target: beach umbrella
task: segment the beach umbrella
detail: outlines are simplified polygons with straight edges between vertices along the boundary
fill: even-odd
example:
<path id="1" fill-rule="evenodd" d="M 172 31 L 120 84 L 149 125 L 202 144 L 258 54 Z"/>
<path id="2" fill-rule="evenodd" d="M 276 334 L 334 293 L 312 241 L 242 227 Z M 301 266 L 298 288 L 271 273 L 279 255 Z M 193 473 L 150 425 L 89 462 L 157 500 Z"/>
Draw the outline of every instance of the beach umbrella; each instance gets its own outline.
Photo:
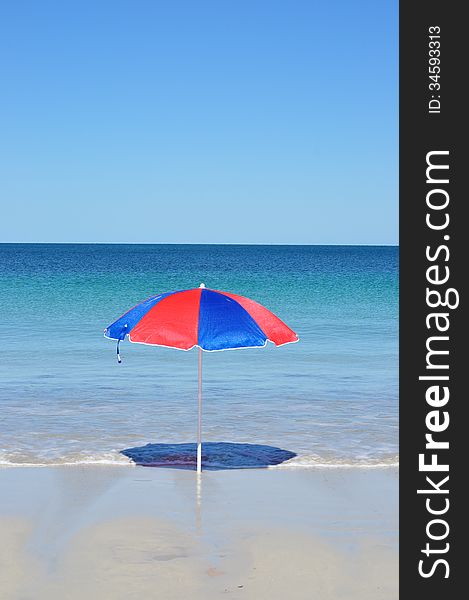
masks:
<path id="1" fill-rule="evenodd" d="M 199 288 L 164 293 L 153 296 L 135 306 L 106 328 L 104 333 L 106 337 L 117 341 L 117 360 L 121 362 L 119 344 L 127 336 L 130 342 L 188 350 L 198 347 L 198 424 L 197 447 L 197 472 L 201 473 L 202 457 L 202 358 L 203 351 L 209 352 L 257 347 L 265 347 L 269 341 L 278 346 L 298 341 L 298 336 L 274 314 L 257 302 L 239 295 L 207 288 L 202 283 Z"/>

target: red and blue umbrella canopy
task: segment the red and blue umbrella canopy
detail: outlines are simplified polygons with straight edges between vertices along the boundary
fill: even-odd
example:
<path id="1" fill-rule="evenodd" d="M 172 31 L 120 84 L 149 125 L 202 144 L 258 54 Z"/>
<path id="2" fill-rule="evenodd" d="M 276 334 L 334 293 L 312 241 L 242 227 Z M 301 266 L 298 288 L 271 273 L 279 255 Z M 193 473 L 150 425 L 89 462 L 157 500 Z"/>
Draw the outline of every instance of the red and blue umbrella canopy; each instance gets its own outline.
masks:
<path id="1" fill-rule="evenodd" d="M 202 283 L 200 288 L 157 294 L 140 303 L 119 318 L 105 330 L 105 337 L 119 341 L 124 340 L 127 335 L 131 342 L 176 348 L 186 350 L 196 347 L 206 351 L 215 351 L 255 347 L 264 347 L 269 341 L 278 346 L 298 341 L 298 335 L 275 315 L 257 302 L 239 295 L 205 288 Z"/>
<path id="2" fill-rule="evenodd" d="M 216 351 L 255 347 L 264 347 L 270 341 L 278 346 L 298 341 L 298 335 L 275 315 L 263 306 L 248 298 L 230 293 L 206 288 L 202 283 L 199 288 L 165 293 L 153 296 L 135 306 L 109 326 L 105 331 L 105 337 L 117 340 L 117 358 L 120 363 L 119 344 L 127 336 L 131 342 L 175 348 L 187 351 L 198 346 L 198 423 L 197 446 L 197 473 L 202 471 L 202 351 Z"/>

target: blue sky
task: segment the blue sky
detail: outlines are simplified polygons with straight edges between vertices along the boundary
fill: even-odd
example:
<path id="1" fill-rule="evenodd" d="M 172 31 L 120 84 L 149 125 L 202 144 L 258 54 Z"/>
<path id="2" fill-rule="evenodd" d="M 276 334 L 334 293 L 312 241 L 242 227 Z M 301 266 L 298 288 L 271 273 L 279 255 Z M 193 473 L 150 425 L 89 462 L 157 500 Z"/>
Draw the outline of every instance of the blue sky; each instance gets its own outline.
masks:
<path id="1" fill-rule="evenodd" d="M 3 3 L 0 24 L 0 63 L 2 83 L 0 98 L 0 242 L 331 243 L 397 244 L 397 1 L 238 0 L 26 1 Z"/>

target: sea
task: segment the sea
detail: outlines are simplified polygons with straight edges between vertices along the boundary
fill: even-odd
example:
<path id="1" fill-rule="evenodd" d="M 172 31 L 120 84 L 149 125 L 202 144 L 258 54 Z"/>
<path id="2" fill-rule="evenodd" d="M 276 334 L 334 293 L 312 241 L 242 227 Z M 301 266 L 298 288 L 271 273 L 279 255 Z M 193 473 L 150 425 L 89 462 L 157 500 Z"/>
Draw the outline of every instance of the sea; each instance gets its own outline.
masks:
<path id="1" fill-rule="evenodd" d="M 149 463 L 168 448 L 167 467 L 181 448 L 191 448 L 197 436 L 197 350 L 185 351 L 121 342 L 122 364 L 117 363 L 115 342 L 103 337 L 105 327 L 141 300 L 158 293 L 198 287 L 202 282 L 208 287 L 251 297 L 273 311 L 299 335 L 299 343 L 203 354 L 203 439 L 215 454 L 204 458 L 212 467 L 249 466 L 233 459 L 233 448 L 241 455 L 273 449 L 285 451 L 285 460 L 272 460 L 273 468 L 378 468 L 398 465 L 398 247 L 383 246 L 22 244 L 0 244 L 0 309 L 3 323 L 0 347 L 0 467 L 92 464 L 133 465 L 136 457 L 147 457 Z"/>

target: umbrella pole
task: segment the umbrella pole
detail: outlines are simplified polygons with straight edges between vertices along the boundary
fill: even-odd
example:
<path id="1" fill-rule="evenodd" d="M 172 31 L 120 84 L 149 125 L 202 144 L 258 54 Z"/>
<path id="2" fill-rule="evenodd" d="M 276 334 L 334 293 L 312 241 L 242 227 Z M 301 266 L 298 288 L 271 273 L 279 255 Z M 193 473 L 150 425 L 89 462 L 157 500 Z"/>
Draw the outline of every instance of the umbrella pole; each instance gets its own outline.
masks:
<path id="1" fill-rule="evenodd" d="M 198 424 L 197 447 L 197 473 L 201 473 L 202 471 L 202 404 L 202 349 L 198 347 Z"/>

